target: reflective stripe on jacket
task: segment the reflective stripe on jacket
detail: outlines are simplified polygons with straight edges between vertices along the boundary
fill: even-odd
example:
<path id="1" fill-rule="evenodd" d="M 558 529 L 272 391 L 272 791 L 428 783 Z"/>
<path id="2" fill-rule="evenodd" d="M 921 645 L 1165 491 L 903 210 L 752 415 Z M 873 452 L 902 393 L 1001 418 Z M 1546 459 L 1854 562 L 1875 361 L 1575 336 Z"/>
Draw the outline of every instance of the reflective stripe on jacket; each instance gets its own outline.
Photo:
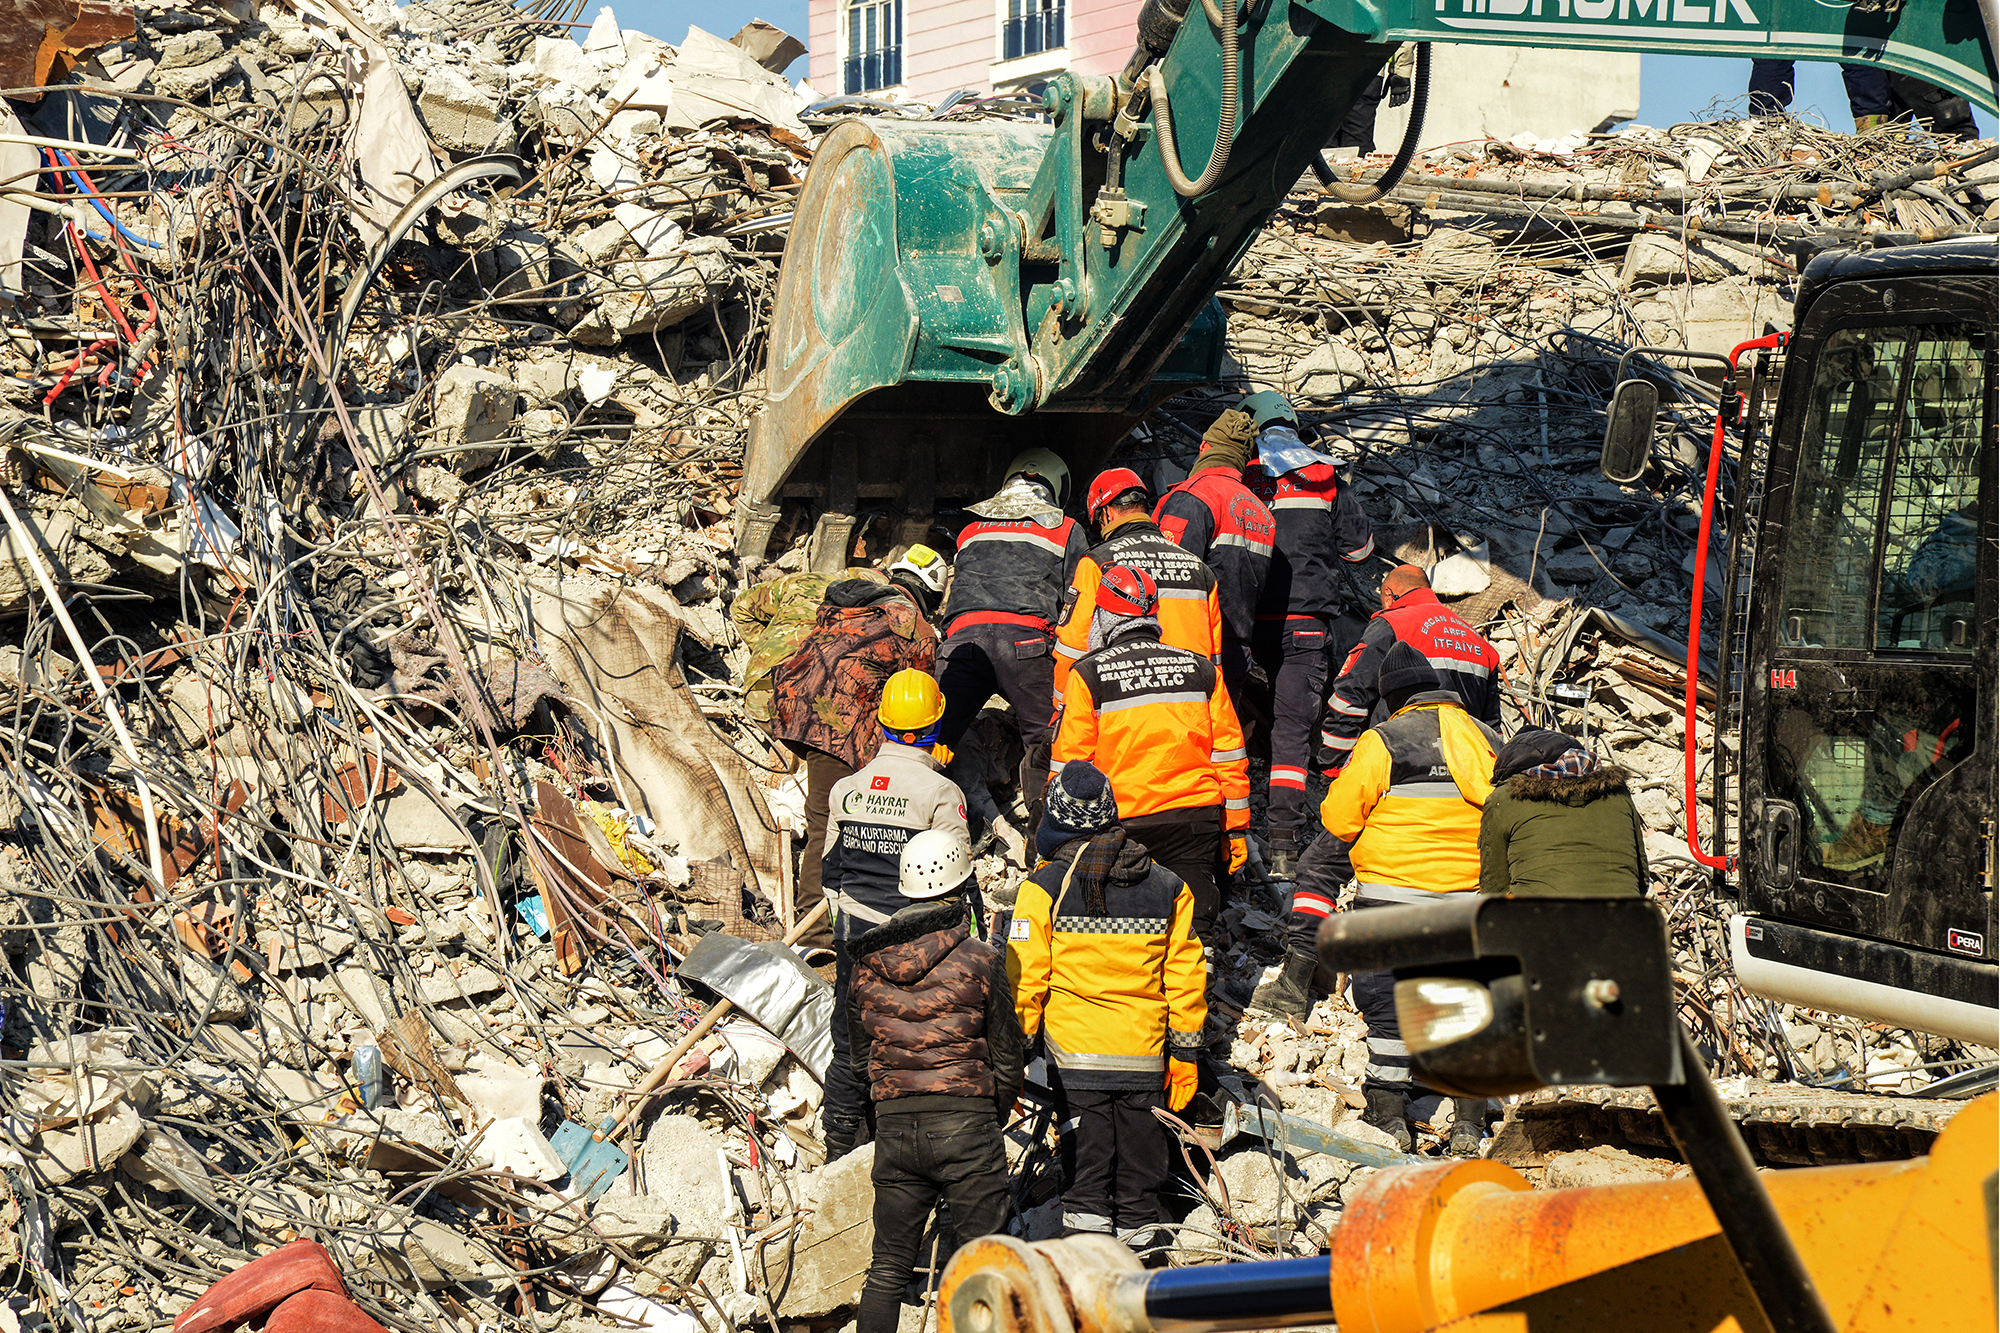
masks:
<path id="1" fill-rule="evenodd" d="M 1168 1053 L 1190 1060 L 1198 1056 L 1206 1014 L 1206 967 L 1201 945 L 1192 932 L 1193 895 L 1184 883 L 1128 841 L 1120 864 L 1145 870 L 1125 884 L 1114 878 L 1105 885 L 1105 914 L 1092 916 L 1079 893 L 1065 891 L 1065 881 L 1086 842 L 1080 840 L 1065 847 L 1022 883 L 1008 933 L 1008 971 L 1022 1031 L 1030 1041 L 1040 1031 L 1068 1087 L 1160 1089 Z"/>
<path id="2" fill-rule="evenodd" d="M 1378 678 L 1383 657 L 1396 642 L 1406 643 L 1430 662 L 1444 687 L 1457 694 L 1469 715 L 1496 729 L 1500 724 L 1500 658 L 1496 648 L 1441 601 L 1431 589 L 1419 587 L 1403 595 L 1369 621 L 1361 640 L 1343 665 L 1329 698 L 1324 735 L 1326 745 L 1343 757 L 1368 725 L 1379 701 Z"/>
<path id="3" fill-rule="evenodd" d="M 1140 569 L 1154 577 L 1159 597 L 1157 612 L 1162 643 L 1217 661 L 1221 650 L 1222 623 L 1215 574 L 1199 557 L 1166 539 L 1157 525 L 1144 519 L 1133 519 L 1121 524 L 1078 562 L 1055 637 L 1055 687 L 1060 695 L 1074 661 L 1087 653 L 1096 595 L 1103 569 L 1114 563 Z"/>
<path id="4" fill-rule="evenodd" d="M 1244 738 L 1216 665 L 1206 658 L 1161 643 L 1157 626 L 1136 620 L 1106 646 L 1081 658 L 1070 672 L 1062 698 L 1051 758 L 1052 771 L 1075 758 L 1092 762 L 1108 777 L 1123 820 L 1173 810 L 1223 806 L 1223 827 L 1233 830 L 1249 827 L 1249 781 Z"/>
<path id="5" fill-rule="evenodd" d="M 1089 542 L 1083 527 L 1067 517 L 1052 528 L 1027 518 L 1015 520 L 976 519 L 959 532 L 949 597 L 940 621 L 948 627 L 959 617 L 984 613 L 1014 623 L 1032 623 L 1045 628 L 1053 625 L 1059 615 L 1065 588 Z"/>
<path id="6" fill-rule="evenodd" d="M 1439 892 L 1475 892 L 1480 882 L 1478 840 L 1482 807 L 1490 792 L 1497 740 L 1492 731 L 1466 713 L 1453 692 L 1443 690 L 1418 693 L 1405 708 L 1359 738 L 1349 762 L 1331 786 L 1322 806 L 1322 822 L 1329 832 L 1351 843 L 1350 855 L 1356 879 L 1366 884 Z"/>
<path id="7" fill-rule="evenodd" d="M 1275 477 L 1254 461 L 1244 472 L 1244 483 L 1269 509 L 1275 521 L 1275 551 L 1256 613 L 1261 619 L 1282 616 L 1335 616 L 1355 607 L 1349 579 L 1338 565 L 1365 560 L 1375 549 L 1372 524 L 1357 502 L 1340 485 L 1337 470 L 1330 464 L 1312 463 Z"/>
<path id="8" fill-rule="evenodd" d="M 883 740 L 873 761 L 834 785 L 829 795 L 829 816 L 822 871 L 823 890 L 839 914 L 837 936 L 846 941 L 881 923 L 911 902 L 900 893 L 900 859 L 905 843 L 919 831 L 950 828 L 965 837 L 967 828 L 962 792 L 944 775 L 936 758 L 927 750 Z"/>
<path id="9" fill-rule="evenodd" d="M 1247 642 L 1251 636 L 1254 613 L 1268 576 L 1277 526 L 1269 509 L 1244 485 L 1239 471 L 1223 465 L 1200 469 L 1162 496 L 1153 514 L 1164 536 L 1202 559 L 1216 575 L 1225 637 L 1236 642 Z"/>

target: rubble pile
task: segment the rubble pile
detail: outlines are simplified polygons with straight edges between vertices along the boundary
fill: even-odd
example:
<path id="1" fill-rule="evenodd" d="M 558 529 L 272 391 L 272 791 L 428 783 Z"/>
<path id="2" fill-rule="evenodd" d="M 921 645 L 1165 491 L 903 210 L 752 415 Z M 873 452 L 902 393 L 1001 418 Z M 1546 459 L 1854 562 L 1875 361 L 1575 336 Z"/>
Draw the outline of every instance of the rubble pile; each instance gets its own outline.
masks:
<path id="1" fill-rule="evenodd" d="M 790 760 L 744 717 L 729 600 L 770 568 L 734 557 L 731 514 L 786 229 L 815 141 L 782 71 L 798 46 L 766 25 L 668 44 L 566 5 L 433 0 L 404 7 L 206 1 L 137 15 L 70 74 L 15 78 L 0 130 L 2 287 L 0 611 L 18 631 L 0 657 L 10 756 L 0 814 L 8 1263 L 37 1328 L 156 1328 L 225 1274 L 300 1235 L 324 1243 L 359 1305 L 390 1329 L 725 1328 L 832 1320 L 852 1305 L 868 1249 L 868 1152 L 825 1166 L 817 1121 L 829 988 L 784 948 L 804 798 Z M 1726 1070 L 1910 1087 L 1963 1052 L 1747 999 L 1730 977 L 1711 888 L 1679 843 L 1679 661 L 1704 379 L 1662 359 L 1648 367 L 1684 390 L 1684 419 L 1642 488 L 1599 480 L 1594 455 L 1614 360 L 1624 346 L 1752 331 L 1787 314 L 1784 227 L 1845 226 L 1847 196 L 1903 226 L 1955 226 L 1990 212 L 1992 160 L 1903 139 L 1814 135 L 1787 121 L 1795 147 L 1734 124 L 1622 135 L 1561 156 L 1492 144 L 1363 209 L 1296 195 L 1223 292 L 1241 378 L 1288 388 L 1351 466 L 1389 551 L 1420 562 L 1505 652 L 1516 712 L 1585 726 L 1635 775 L 1692 1020 Z M 1344 1000 L 1325 1000 L 1302 1030 L 1235 1015 L 1280 949 L 1283 889 L 1261 878 L 1229 910 L 1217 1040 L 1289 1109 L 1356 1136 L 1362 1027 Z M 1232 1144 L 1181 1231 L 1183 1258 L 1317 1245 L 1368 1167 Z M 1186 464 L 1215 402 L 1196 393 L 1155 413 L 1126 450 L 1158 477 Z M 1023 1215 L 1049 1223 L 1050 1150 L 1024 1131 Z M 980 883 L 1003 906 L 1024 869 L 1018 843 L 981 856 Z M 1701 238 L 1634 236 L 1634 220 L 1671 212 Z M 1478 207 L 1493 179 L 1520 186 L 1507 210 Z M 1777 192 L 1752 241 L 1729 232 Z"/>

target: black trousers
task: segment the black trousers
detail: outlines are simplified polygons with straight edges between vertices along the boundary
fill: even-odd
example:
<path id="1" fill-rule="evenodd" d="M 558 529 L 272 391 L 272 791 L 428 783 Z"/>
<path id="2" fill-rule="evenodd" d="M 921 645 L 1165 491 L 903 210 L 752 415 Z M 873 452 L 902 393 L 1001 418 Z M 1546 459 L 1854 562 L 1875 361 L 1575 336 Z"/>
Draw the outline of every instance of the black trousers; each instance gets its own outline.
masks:
<path id="1" fill-rule="evenodd" d="M 1006 1163 L 998 1119 L 992 1109 L 900 1113 L 886 1108 L 879 1114 L 872 1178 L 874 1185 L 874 1247 L 858 1311 L 858 1333 L 896 1333 L 903 1293 L 919 1259 L 928 1220 L 940 1198 L 950 1209 L 953 1229 L 960 1243 L 1006 1230 L 1009 1201 Z M 940 1248 L 940 1264 L 949 1255 Z"/>
<path id="2" fill-rule="evenodd" d="M 831 787 L 855 771 L 842 760 L 827 752 L 788 742 L 788 746 L 804 763 L 806 771 L 806 841 L 802 852 L 800 876 L 795 895 L 795 920 L 803 917 L 823 900 L 822 871 L 823 852 L 830 815 L 829 800 Z M 829 949 L 833 947 L 832 919 L 830 912 L 799 940 L 799 945 L 809 948 Z"/>
<path id="3" fill-rule="evenodd" d="M 1274 839 L 1290 842 L 1307 819 L 1307 771 L 1326 688 L 1332 623 L 1328 617 L 1257 621 L 1252 647 L 1257 662 L 1271 679 L 1271 719 L 1267 826 Z"/>
<path id="4" fill-rule="evenodd" d="M 1149 1232 L 1163 1219 L 1158 1195 L 1169 1179 L 1169 1131 L 1152 1114 L 1153 1108 L 1166 1108 L 1164 1088 L 1148 1090 L 1069 1089 L 1058 1083 L 1060 1137 L 1059 1150 L 1066 1186 L 1063 1196 L 1063 1222 L 1067 1229 L 1115 1234 L 1122 1239 L 1150 1238 Z"/>
<path id="5" fill-rule="evenodd" d="M 1020 772 L 1023 799 L 1030 811 L 1029 833 L 1037 826 L 1049 766 L 1048 755 L 1055 707 L 1053 641 L 1049 633 L 1021 626 L 988 624 L 953 630 L 939 648 L 936 671 L 946 704 L 940 727 L 940 742 L 955 750 L 991 696 L 997 693 L 1007 700 L 1025 752 Z M 982 789 L 978 798 L 969 798 L 968 812 L 990 819 L 997 810 Z M 955 765 L 947 772 L 966 791 L 971 780 L 961 765 Z"/>
<path id="6" fill-rule="evenodd" d="M 1188 885 L 1194 901 L 1194 932 L 1206 944 L 1216 930 L 1221 904 L 1221 884 L 1227 873 L 1222 844 L 1222 809 L 1219 805 L 1166 811 L 1122 820 L 1128 835 L 1145 846 L 1153 861 L 1182 878 Z"/>
<path id="7" fill-rule="evenodd" d="M 833 1011 L 830 1022 L 832 1057 L 823 1086 L 822 1129 L 828 1148 L 828 1157 L 831 1161 L 869 1140 L 873 1111 L 869 1088 L 851 1069 L 848 1012 L 853 963 L 845 941 L 834 942 L 836 961 Z"/>
<path id="8" fill-rule="evenodd" d="M 1296 868 L 1287 924 L 1288 952 L 1314 952 L 1319 926 L 1335 909 L 1340 891 L 1353 876 L 1348 844 L 1330 833 L 1323 833 L 1301 855 Z"/>
<path id="9" fill-rule="evenodd" d="M 1356 972 L 1350 975 L 1350 998 L 1367 1026 L 1368 1063 L 1364 1077 L 1364 1087 L 1379 1087 L 1410 1097 L 1419 1093 L 1410 1071 L 1410 1055 L 1402 1037 L 1394 1000 L 1394 974 L 1388 971 Z M 1394 904 L 1369 902 L 1365 899 L 1356 899 L 1355 911 Z"/>

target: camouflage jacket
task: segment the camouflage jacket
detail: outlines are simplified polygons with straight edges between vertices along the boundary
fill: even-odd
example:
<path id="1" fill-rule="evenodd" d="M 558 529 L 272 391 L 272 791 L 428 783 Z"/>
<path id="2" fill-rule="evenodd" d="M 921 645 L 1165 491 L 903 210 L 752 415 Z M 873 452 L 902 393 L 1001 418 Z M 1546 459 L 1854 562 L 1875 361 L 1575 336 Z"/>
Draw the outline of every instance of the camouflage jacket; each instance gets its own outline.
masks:
<path id="1" fill-rule="evenodd" d="M 832 584 L 818 609 L 812 629 L 798 650 L 775 669 L 772 732 L 776 738 L 830 753 L 857 770 L 869 762 L 877 750 L 881 734 L 876 715 L 883 686 L 890 675 L 907 668 L 930 672 L 936 660 L 937 636 L 908 595 L 900 589 L 850 580 Z"/>
<path id="2" fill-rule="evenodd" d="M 743 591 L 730 606 L 730 615 L 740 637 L 750 651 L 739 682 L 744 692 L 747 715 L 756 722 L 768 723 L 772 716 L 773 675 L 777 667 L 796 653 L 812 630 L 817 612 L 826 591 L 837 579 L 833 576 L 814 573 L 794 573 L 764 582 Z M 839 578 L 864 580 L 886 585 L 886 576 L 871 568 L 849 567 Z"/>
<path id="3" fill-rule="evenodd" d="M 963 903 L 953 898 L 908 906 L 852 943 L 853 975 L 848 997 L 851 1070 L 867 1081 L 879 1110 L 949 1109 L 921 1098 L 975 1099 L 990 1103 L 1003 1123 L 1021 1088 L 1024 1044 L 1001 952 L 969 936 Z"/>

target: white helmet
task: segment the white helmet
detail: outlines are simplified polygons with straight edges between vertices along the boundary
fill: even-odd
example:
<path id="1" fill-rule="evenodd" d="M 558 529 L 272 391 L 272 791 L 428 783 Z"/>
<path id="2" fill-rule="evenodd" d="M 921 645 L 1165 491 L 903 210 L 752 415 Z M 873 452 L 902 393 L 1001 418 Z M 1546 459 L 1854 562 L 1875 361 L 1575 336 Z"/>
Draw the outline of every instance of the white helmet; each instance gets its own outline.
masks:
<path id="1" fill-rule="evenodd" d="M 942 596 L 946 586 L 947 563 L 937 551 L 924 544 L 913 544 L 897 559 L 889 564 L 885 572 L 892 580 L 900 573 L 937 596 Z"/>
<path id="2" fill-rule="evenodd" d="M 962 834 L 949 830 L 933 829 L 918 833 L 906 843 L 901 856 L 899 886 L 902 896 L 914 900 L 934 899 L 956 890 L 972 875 L 972 857 L 970 845 Z"/>
<path id="3" fill-rule="evenodd" d="M 1058 508 L 1066 508 L 1070 486 L 1070 472 L 1063 460 L 1051 450 L 1037 447 L 1024 450 L 1010 462 L 1002 483 L 1017 476 L 1032 476 L 1045 481 L 1054 492 L 1054 502 Z"/>

